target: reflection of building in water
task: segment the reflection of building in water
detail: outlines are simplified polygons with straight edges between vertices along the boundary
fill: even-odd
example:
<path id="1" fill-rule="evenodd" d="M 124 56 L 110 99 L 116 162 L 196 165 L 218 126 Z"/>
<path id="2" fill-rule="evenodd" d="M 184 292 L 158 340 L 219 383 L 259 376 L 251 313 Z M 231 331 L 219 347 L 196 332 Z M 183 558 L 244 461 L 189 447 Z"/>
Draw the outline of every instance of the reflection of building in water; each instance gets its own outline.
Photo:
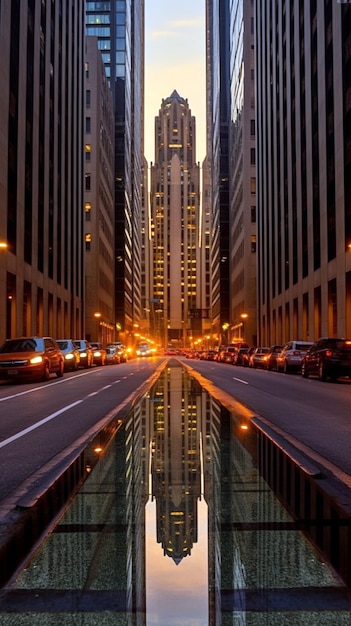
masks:
<path id="1" fill-rule="evenodd" d="M 160 396 L 160 403 L 154 402 L 154 432 L 152 458 L 152 494 L 156 501 L 157 523 L 157 541 L 162 544 L 164 554 L 170 556 L 177 565 L 185 555 L 190 555 L 193 543 L 197 541 L 197 500 L 201 494 L 200 442 L 201 420 L 201 396 L 196 385 L 185 374 L 181 366 L 168 369 L 166 377 L 161 378 L 154 392 Z"/>

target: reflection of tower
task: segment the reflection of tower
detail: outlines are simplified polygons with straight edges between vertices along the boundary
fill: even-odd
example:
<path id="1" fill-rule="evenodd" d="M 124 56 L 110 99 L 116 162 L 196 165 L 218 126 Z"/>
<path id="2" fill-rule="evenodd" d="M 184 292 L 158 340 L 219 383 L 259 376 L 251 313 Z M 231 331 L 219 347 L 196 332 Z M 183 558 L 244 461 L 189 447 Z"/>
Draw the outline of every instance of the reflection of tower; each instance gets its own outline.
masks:
<path id="1" fill-rule="evenodd" d="M 200 415 L 197 396 L 192 394 L 189 386 L 185 388 L 187 379 L 181 366 L 168 368 L 166 377 L 161 378 L 156 392 L 164 401 L 154 405 L 154 442 L 152 464 L 152 475 L 153 495 L 156 499 L 157 523 L 157 541 L 162 544 L 165 555 L 170 556 L 177 565 L 183 557 L 190 554 L 193 544 L 197 539 L 197 499 L 201 496 L 200 453 Z"/>

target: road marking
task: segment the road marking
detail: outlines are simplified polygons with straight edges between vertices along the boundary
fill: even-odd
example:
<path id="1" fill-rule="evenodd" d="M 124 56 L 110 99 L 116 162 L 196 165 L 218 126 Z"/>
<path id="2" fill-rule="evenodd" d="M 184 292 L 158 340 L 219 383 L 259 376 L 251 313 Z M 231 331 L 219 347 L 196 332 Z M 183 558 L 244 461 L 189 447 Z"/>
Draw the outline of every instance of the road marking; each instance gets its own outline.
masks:
<path id="1" fill-rule="evenodd" d="M 0 443 L 0 448 L 2 448 L 36 429 L 60 415 L 65 412 L 69 410 L 83 402 L 90 397 L 98 394 L 103 391 L 107 387 L 104 387 L 99 390 L 90 394 L 79 400 L 71 404 L 64 407 L 29 427 L 6 439 Z M 120 382 L 120 380 L 116 380 L 113 384 L 106 386 L 110 387 Z"/>
<path id="2" fill-rule="evenodd" d="M 239 378 L 233 377 L 233 380 L 235 380 L 243 384 L 244 384 L 248 385 L 249 383 L 249 382 Z"/>
<path id="3" fill-rule="evenodd" d="M 0 398 L 0 402 L 6 401 L 12 399 L 17 398 L 21 396 L 29 394 L 39 390 L 47 389 L 54 385 L 67 383 L 81 376 L 90 375 L 92 371 L 88 372 L 84 372 L 69 378 L 64 378 L 56 381 L 54 380 L 47 385 L 43 385 L 39 387 L 35 387 L 6 397 Z"/>
<path id="4" fill-rule="evenodd" d="M 83 402 L 83 400 L 78 400 L 70 405 L 66 406 L 36 423 L 20 432 L 14 435 L 0 443 L 0 448 L 4 447 L 9 444 L 25 435 L 39 427 L 49 421 L 55 418 L 59 415 L 66 411 Z"/>

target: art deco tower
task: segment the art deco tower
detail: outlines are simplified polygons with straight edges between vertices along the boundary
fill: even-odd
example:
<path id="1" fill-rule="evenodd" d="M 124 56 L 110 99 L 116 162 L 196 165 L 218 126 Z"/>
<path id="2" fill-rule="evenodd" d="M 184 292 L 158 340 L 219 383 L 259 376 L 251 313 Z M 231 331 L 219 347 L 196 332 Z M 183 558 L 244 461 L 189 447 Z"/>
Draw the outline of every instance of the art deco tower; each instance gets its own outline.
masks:
<path id="1" fill-rule="evenodd" d="M 172 344 L 189 345 L 190 338 L 196 330 L 202 308 L 201 280 L 199 275 L 201 247 L 201 219 L 199 197 L 199 166 L 195 160 L 196 138 L 196 125 L 187 101 L 179 95 L 176 90 L 170 96 L 162 101 L 161 108 L 155 122 L 155 163 L 151 168 L 151 192 L 153 232 L 153 275 L 154 285 L 152 298 L 154 329 L 156 337 L 162 345 Z"/>

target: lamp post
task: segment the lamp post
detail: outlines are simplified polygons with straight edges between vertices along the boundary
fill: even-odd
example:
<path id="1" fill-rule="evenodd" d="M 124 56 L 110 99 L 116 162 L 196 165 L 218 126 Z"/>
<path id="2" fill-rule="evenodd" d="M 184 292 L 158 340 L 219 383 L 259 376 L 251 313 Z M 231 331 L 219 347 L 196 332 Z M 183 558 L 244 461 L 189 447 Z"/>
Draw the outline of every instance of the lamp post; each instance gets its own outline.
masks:
<path id="1" fill-rule="evenodd" d="M 241 336 L 242 334 L 242 339 L 245 340 L 245 321 L 247 320 L 248 316 L 248 314 L 246 313 L 242 313 L 240 316 L 240 317 L 242 321 L 242 331 Z"/>
<path id="2" fill-rule="evenodd" d="M 96 320 L 96 325 L 97 341 L 100 342 L 100 319 L 102 315 L 101 312 L 96 312 L 95 311 L 94 316 Z"/>

